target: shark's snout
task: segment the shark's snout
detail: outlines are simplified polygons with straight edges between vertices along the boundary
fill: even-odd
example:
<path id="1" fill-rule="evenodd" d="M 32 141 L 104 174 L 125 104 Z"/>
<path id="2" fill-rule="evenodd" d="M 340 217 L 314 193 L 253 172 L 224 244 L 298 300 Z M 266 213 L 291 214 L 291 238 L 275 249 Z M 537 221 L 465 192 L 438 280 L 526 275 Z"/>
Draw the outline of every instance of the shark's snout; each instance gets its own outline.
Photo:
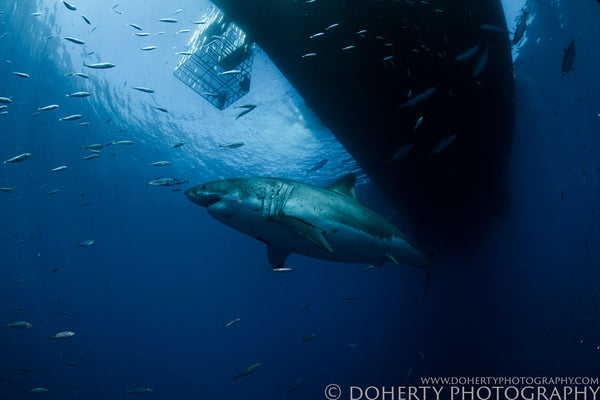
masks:
<path id="1" fill-rule="evenodd" d="M 185 193 L 189 200 L 196 204 L 201 205 L 199 206 L 207 207 L 218 202 L 222 199 L 222 194 L 216 193 L 206 190 L 205 186 L 200 185 L 195 187 L 188 189 Z"/>

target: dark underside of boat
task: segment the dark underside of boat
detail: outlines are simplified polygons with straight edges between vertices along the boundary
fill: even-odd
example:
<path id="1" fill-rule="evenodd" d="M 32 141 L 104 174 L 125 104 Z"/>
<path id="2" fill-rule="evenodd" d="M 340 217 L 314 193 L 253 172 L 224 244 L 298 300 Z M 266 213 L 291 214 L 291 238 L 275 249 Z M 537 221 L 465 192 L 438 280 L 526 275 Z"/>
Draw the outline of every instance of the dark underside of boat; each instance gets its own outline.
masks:
<path id="1" fill-rule="evenodd" d="M 435 244 L 450 240 L 454 248 L 481 235 L 495 218 L 508 215 L 510 207 L 510 196 L 506 187 L 506 177 L 513 132 L 514 110 L 513 106 L 514 90 L 510 43 L 502 8 L 499 0 L 433 1 L 317 0 L 313 2 L 270 0 L 214 0 L 216 4 L 264 50 L 318 116 L 353 156 L 362 168 L 401 212 L 419 240 Z M 404 155 L 397 151 L 410 144 L 414 146 Z"/>

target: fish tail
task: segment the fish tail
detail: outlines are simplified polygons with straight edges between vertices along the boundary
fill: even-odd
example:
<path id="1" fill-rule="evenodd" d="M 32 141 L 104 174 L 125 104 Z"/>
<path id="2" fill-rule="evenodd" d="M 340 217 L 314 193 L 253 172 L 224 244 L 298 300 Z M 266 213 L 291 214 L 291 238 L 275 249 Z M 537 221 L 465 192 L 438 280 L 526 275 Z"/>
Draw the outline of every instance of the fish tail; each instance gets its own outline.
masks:
<path id="1" fill-rule="evenodd" d="M 391 255 L 386 253 L 385 256 L 389 258 L 395 265 L 399 265 L 398 261 Z"/>

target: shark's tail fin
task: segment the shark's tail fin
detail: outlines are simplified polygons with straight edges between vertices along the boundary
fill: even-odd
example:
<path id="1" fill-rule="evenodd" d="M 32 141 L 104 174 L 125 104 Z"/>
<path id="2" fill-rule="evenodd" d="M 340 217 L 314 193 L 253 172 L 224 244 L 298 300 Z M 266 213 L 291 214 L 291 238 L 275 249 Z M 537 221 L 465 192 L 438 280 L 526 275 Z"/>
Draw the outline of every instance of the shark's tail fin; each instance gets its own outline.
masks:
<path id="1" fill-rule="evenodd" d="M 423 299 L 423 303 L 425 303 L 426 298 L 430 284 L 431 280 L 431 276 L 433 265 L 434 258 L 434 254 L 432 251 L 430 254 L 428 263 L 425 265 L 420 266 L 420 268 L 424 269 L 425 273 L 425 279 L 426 277 L 424 292 Z"/>

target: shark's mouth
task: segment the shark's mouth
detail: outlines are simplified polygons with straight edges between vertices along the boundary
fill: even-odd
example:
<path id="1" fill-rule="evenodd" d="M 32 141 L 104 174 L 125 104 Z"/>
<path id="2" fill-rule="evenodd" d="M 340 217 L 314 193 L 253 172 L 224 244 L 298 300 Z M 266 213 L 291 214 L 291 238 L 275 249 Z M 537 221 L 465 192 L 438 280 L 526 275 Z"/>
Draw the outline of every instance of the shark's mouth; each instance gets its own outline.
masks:
<path id="1" fill-rule="evenodd" d="M 208 207 L 212 205 L 221 201 L 222 197 L 220 194 L 212 193 L 208 193 L 200 191 L 195 188 L 187 189 L 185 193 L 188 199 L 194 203 L 204 207 Z"/>

